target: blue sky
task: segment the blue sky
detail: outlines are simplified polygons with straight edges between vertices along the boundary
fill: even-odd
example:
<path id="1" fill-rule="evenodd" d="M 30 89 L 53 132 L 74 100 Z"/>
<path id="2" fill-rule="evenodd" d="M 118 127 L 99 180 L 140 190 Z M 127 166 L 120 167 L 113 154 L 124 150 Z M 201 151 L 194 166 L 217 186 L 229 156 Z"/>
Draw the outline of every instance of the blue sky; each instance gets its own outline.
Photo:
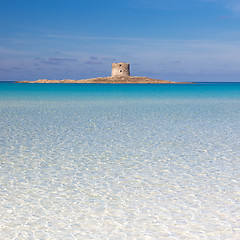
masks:
<path id="1" fill-rule="evenodd" d="M 39 78 L 58 79 L 79 79 L 111 75 L 111 62 L 129 62 L 131 66 L 131 75 L 146 76 L 154 78 L 178 81 L 240 81 L 240 0 L 120 0 L 5 0 L 0 0 L 0 80 L 35 80 Z"/>

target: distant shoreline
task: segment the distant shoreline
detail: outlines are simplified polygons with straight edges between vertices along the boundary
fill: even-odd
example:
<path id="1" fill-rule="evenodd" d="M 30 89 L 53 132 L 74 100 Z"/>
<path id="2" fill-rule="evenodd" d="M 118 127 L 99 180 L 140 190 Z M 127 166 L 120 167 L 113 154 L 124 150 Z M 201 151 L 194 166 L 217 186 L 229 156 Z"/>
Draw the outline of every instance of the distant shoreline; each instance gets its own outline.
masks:
<path id="1" fill-rule="evenodd" d="M 17 81 L 14 83 L 63 83 L 82 84 L 90 84 L 88 83 L 95 84 L 195 84 L 191 82 L 179 82 L 164 80 L 148 78 L 149 77 L 129 76 L 125 76 L 123 77 L 103 77 L 87 79 L 75 80 L 70 79 L 56 80 L 41 79 L 34 81 Z"/>

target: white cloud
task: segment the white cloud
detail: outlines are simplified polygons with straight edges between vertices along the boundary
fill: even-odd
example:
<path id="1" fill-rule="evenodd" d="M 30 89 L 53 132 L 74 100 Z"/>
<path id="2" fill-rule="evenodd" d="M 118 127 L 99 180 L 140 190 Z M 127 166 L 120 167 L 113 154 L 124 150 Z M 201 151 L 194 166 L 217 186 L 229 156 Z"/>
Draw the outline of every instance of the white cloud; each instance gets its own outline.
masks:
<path id="1" fill-rule="evenodd" d="M 64 39 L 81 40 L 108 40 L 125 41 L 140 41 L 153 40 L 155 39 L 145 38 L 139 38 L 121 37 L 116 37 L 108 36 L 110 37 L 104 36 L 88 36 L 66 35 L 48 34 L 44 36 L 50 38 Z"/>
<path id="2" fill-rule="evenodd" d="M 145 8 L 160 9 L 164 10 L 171 9 L 178 9 L 189 8 L 187 7 L 191 5 L 189 4 L 196 2 L 211 3 L 215 3 L 215 4 L 231 10 L 232 11 L 236 13 L 240 13 L 240 4 L 239 0 L 185 0 L 181 1 L 177 0 L 132 0 L 136 6 Z"/>
<path id="3" fill-rule="evenodd" d="M 182 1 L 176 0 L 132 0 L 134 8 L 135 7 L 137 7 L 153 9 L 159 9 L 163 10 L 172 9 L 181 9 L 186 7 L 186 3 L 185 5 Z M 188 2 L 193 0 L 185 0 L 185 2 Z"/>
<path id="4" fill-rule="evenodd" d="M 227 6 L 228 8 L 232 10 L 232 11 L 236 13 L 240 13 L 240 3 L 229 3 Z"/>
<path id="5" fill-rule="evenodd" d="M 18 55 L 22 56 L 20 55 L 29 55 L 30 53 L 30 52 L 22 50 L 17 50 L 5 47 L 0 47 L 0 55 L 4 56 L 5 55 L 14 55 L 14 56 Z"/>

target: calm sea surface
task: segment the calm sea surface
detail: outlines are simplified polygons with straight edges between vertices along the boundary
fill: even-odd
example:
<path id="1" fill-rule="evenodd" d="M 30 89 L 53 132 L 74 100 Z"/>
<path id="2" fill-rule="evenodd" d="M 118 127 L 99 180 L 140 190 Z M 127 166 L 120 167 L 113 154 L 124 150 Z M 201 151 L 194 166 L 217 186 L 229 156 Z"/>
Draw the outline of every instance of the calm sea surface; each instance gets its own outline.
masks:
<path id="1" fill-rule="evenodd" d="M 58 240 L 87 239 L 108 240 L 187 239 L 240 240 L 240 84 L 146 85 L 92 85 L 58 84 L 24 84 L 2 83 L 0 89 L 0 239 L 8 240 L 19 239 L 41 239 Z"/>

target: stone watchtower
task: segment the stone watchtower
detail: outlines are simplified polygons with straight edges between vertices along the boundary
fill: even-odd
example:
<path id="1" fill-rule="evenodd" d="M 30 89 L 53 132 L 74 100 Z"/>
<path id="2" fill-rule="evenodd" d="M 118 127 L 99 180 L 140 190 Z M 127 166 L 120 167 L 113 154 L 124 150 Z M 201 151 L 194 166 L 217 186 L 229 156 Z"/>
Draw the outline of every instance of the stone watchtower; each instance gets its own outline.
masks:
<path id="1" fill-rule="evenodd" d="M 112 63 L 112 72 L 111 76 L 114 77 L 123 77 L 130 76 L 130 64 L 128 63 Z"/>

